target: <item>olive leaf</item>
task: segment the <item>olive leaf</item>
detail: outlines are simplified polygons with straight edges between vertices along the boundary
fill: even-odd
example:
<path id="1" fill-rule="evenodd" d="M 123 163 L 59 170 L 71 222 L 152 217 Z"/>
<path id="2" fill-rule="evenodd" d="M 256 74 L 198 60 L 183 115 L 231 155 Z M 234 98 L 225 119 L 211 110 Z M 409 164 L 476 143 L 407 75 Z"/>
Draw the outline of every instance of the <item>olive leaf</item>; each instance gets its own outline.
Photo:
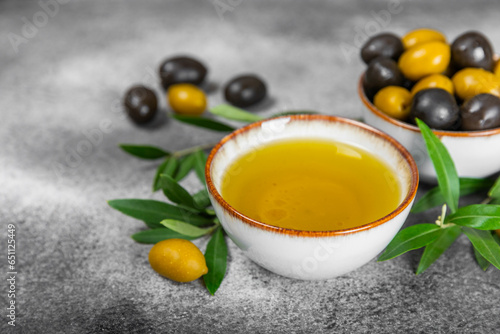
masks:
<path id="1" fill-rule="evenodd" d="M 496 233 L 493 233 L 493 237 L 498 244 L 500 245 L 500 235 Z"/>
<path id="2" fill-rule="evenodd" d="M 197 210 L 201 209 L 194 200 L 187 190 L 180 185 L 170 176 L 165 174 L 161 174 L 159 180 L 160 187 L 163 191 L 166 197 L 173 202 Z"/>
<path id="3" fill-rule="evenodd" d="M 212 114 L 231 120 L 239 121 L 244 122 L 254 122 L 262 120 L 263 118 L 257 115 L 251 113 L 239 108 L 225 104 L 221 104 L 214 107 L 209 110 Z"/>
<path id="4" fill-rule="evenodd" d="M 194 154 L 190 154 L 186 156 L 179 160 L 179 164 L 178 168 L 173 177 L 175 181 L 179 182 L 180 181 L 186 177 L 193 168 L 194 166 L 195 157 Z"/>
<path id="5" fill-rule="evenodd" d="M 439 187 L 434 187 L 422 196 L 417 203 L 415 203 L 411 211 L 413 213 L 418 213 L 433 208 L 437 206 L 442 206 L 445 202 L 445 200 L 441 193 Z M 480 191 L 485 190 L 492 186 L 493 182 L 491 179 L 483 178 L 484 179 L 468 178 L 459 178 L 460 188 L 460 195 L 469 195 Z"/>
<path id="6" fill-rule="evenodd" d="M 207 157 L 205 153 L 201 150 L 202 149 L 198 150 L 193 153 L 194 157 L 194 169 L 196 174 L 198 178 L 202 184 L 206 185 L 205 174 L 205 167 L 207 159 Z"/>
<path id="7" fill-rule="evenodd" d="M 154 200 L 142 199 L 116 199 L 108 201 L 108 204 L 114 209 L 119 211 L 124 214 L 143 221 L 151 228 L 163 228 L 160 222 L 165 219 L 172 219 L 185 221 L 197 226 L 204 226 L 213 224 L 213 220 L 209 218 L 194 214 L 191 212 L 182 208 L 163 202 Z"/>
<path id="8" fill-rule="evenodd" d="M 147 244 L 154 244 L 159 242 L 163 240 L 176 238 L 181 239 L 192 240 L 196 238 L 185 235 L 174 231 L 164 227 L 158 228 L 146 230 L 136 233 L 131 236 L 136 242 Z"/>
<path id="9" fill-rule="evenodd" d="M 190 237 L 194 238 L 198 238 L 204 235 L 211 233 L 218 225 L 215 225 L 211 227 L 203 228 L 198 227 L 182 221 L 169 219 L 161 221 L 161 225 L 162 225 L 171 230 L 180 234 Z"/>
<path id="10" fill-rule="evenodd" d="M 426 246 L 422 256 L 419 263 L 416 273 L 417 275 L 422 273 L 444 253 L 462 233 L 460 226 L 450 226 L 452 227 L 443 228 L 439 229 L 438 235 L 436 239 Z"/>
<path id="11" fill-rule="evenodd" d="M 223 123 L 208 118 L 193 116 L 172 115 L 172 117 L 177 120 L 187 124 L 193 125 L 199 127 L 217 131 L 224 132 L 230 132 L 235 130 L 235 128 Z"/>
<path id="12" fill-rule="evenodd" d="M 409 251 L 423 247 L 429 244 L 439 237 L 440 227 L 434 224 L 416 224 L 400 231 L 389 244 L 383 254 L 378 259 L 379 262 L 388 260 L 403 254 Z"/>
<path id="13" fill-rule="evenodd" d="M 473 228 L 467 227 L 462 227 L 462 231 L 464 232 L 471 242 L 473 246 L 486 260 L 492 264 L 498 269 L 500 270 L 500 246 L 495 240 L 492 235 L 489 231 L 478 230 Z"/>
<path id="14" fill-rule="evenodd" d="M 476 248 L 473 247 L 474 254 L 476 261 L 482 270 L 485 271 L 489 268 L 490 264 L 488 260 L 483 257 Z"/>
<path id="15" fill-rule="evenodd" d="M 500 176 L 499 176 L 496 181 L 492 187 L 489 191 L 488 193 L 489 197 L 497 199 L 500 199 Z"/>
<path id="16" fill-rule="evenodd" d="M 203 276 L 204 281 L 207 289 L 213 296 L 218 289 L 226 273 L 227 261 L 227 254 L 228 252 L 223 229 L 219 226 L 212 236 L 206 248 L 205 255 L 206 262 L 208 269 L 208 273 Z"/>
<path id="17" fill-rule="evenodd" d="M 482 204 L 475 204 L 459 208 L 456 212 L 446 217 L 445 223 L 452 223 L 458 225 L 470 227 L 481 230 L 491 230 L 500 229 L 500 205 Z"/>
<path id="18" fill-rule="evenodd" d="M 297 111 L 291 110 L 293 111 L 286 111 L 274 114 L 269 118 L 271 118 L 285 116 L 306 115 L 320 114 L 319 113 L 319 112 L 307 110 L 295 110 Z"/>
<path id="19" fill-rule="evenodd" d="M 438 184 L 441 192 L 452 213 L 457 210 L 460 193 L 460 188 L 458 175 L 453 161 L 446 148 L 436 136 L 424 122 L 417 118 L 415 119 L 420 129 L 428 151 L 429 156 L 434 166 L 437 177 Z"/>
<path id="20" fill-rule="evenodd" d="M 153 192 L 155 192 L 161 188 L 160 185 L 160 176 L 161 174 L 165 174 L 171 176 L 175 173 L 179 164 L 178 160 L 173 156 L 171 156 L 166 158 L 164 162 L 157 168 L 154 179 L 153 184 Z"/>
<path id="21" fill-rule="evenodd" d="M 163 149 L 153 146 L 140 145 L 124 144 L 119 144 L 119 147 L 124 151 L 134 156 L 139 158 L 152 160 L 162 158 L 170 155 L 170 152 L 164 151 Z"/>
<path id="22" fill-rule="evenodd" d="M 198 207 L 202 207 L 203 208 L 208 207 L 211 203 L 209 198 L 208 191 L 205 189 L 203 189 L 193 195 L 193 198 L 196 203 L 197 203 Z"/>

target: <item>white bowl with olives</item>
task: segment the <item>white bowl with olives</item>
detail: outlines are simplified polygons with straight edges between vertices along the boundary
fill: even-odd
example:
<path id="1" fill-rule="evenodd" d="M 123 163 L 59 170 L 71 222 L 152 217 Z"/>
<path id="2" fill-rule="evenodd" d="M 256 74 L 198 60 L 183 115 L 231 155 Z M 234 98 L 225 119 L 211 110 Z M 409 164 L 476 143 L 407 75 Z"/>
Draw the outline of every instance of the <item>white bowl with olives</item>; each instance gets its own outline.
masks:
<path id="1" fill-rule="evenodd" d="M 425 122 L 441 140 L 448 150 L 455 163 L 459 177 L 486 177 L 500 171 L 500 64 L 491 44 L 483 34 L 473 31 L 466 32 L 455 38 L 453 42 L 448 44 L 446 37 L 441 32 L 430 29 L 416 29 L 399 38 L 396 34 L 384 33 L 374 36 L 366 42 L 361 51 L 361 56 L 367 67 L 358 84 L 358 94 L 365 108 L 364 118 L 367 123 L 391 135 L 407 148 L 414 158 L 418 166 L 421 179 L 430 182 L 435 182 L 436 178 L 435 172 L 419 129 L 414 120 L 418 118 Z"/>

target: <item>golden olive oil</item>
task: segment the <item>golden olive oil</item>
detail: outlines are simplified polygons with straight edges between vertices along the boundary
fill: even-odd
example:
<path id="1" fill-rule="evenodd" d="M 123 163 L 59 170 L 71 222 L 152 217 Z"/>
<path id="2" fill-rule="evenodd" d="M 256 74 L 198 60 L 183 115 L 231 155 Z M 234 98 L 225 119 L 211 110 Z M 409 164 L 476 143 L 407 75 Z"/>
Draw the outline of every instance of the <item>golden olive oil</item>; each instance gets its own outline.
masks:
<path id="1" fill-rule="evenodd" d="M 299 230 L 324 231 L 345 229 L 360 226 L 381 218 L 397 208 L 401 193 L 400 186 L 396 180 L 394 170 L 364 149 L 344 143 L 320 140 L 301 139 L 272 143 L 258 148 L 242 156 L 229 166 L 222 181 L 221 193 L 224 199 L 239 212 L 251 218 L 271 225 Z"/>

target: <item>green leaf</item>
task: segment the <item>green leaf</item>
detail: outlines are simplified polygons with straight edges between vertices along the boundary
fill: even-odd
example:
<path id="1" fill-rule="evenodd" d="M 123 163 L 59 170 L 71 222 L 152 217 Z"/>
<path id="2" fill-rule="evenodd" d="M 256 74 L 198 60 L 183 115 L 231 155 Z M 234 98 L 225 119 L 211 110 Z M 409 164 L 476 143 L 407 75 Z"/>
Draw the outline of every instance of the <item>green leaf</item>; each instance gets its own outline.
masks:
<path id="1" fill-rule="evenodd" d="M 165 151 L 160 148 L 152 146 L 140 145 L 123 144 L 119 144 L 119 147 L 126 152 L 130 154 L 139 158 L 146 159 L 151 159 L 149 160 L 157 159 L 171 155 L 169 152 Z"/>
<path id="2" fill-rule="evenodd" d="M 488 204 L 500 205 L 500 198 L 495 198 L 491 199 L 490 203 Z"/>
<path id="3" fill-rule="evenodd" d="M 214 295 L 221 283 L 225 275 L 227 264 L 227 246 L 225 240 L 224 233 L 221 227 L 219 227 L 212 236 L 206 248 L 205 255 L 206 262 L 208 269 L 208 273 L 203 276 L 206 287 L 210 294 Z"/>
<path id="4" fill-rule="evenodd" d="M 439 235 L 440 228 L 434 224 L 418 224 L 409 227 L 399 232 L 389 244 L 383 254 L 378 259 L 378 261 L 385 261 L 393 258 L 415 249 L 423 247 L 434 241 Z"/>
<path id="5" fill-rule="evenodd" d="M 179 182 L 180 181 L 186 177 L 193 168 L 194 166 L 194 162 L 195 158 L 193 154 L 189 154 L 181 159 L 177 170 L 174 176 L 175 181 Z"/>
<path id="6" fill-rule="evenodd" d="M 234 128 L 226 124 L 210 119 L 201 117 L 191 116 L 173 115 L 172 117 L 181 122 L 199 127 L 213 130 L 223 132 L 230 132 L 235 130 Z"/>
<path id="7" fill-rule="evenodd" d="M 482 270 L 485 271 L 489 268 L 490 264 L 479 252 L 476 248 L 473 247 L 474 253 L 474 254 L 476 261 Z"/>
<path id="8" fill-rule="evenodd" d="M 239 108 L 225 104 L 220 104 L 209 110 L 212 114 L 231 120 L 239 121 L 244 122 L 254 122 L 262 120 L 263 118 Z"/>
<path id="9" fill-rule="evenodd" d="M 500 245 L 500 235 L 496 233 L 493 233 L 493 237 L 498 244 Z"/>
<path id="10" fill-rule="evenodd" d="M 201 190 L 195 194 L 193 196 L 194 201 L 197 203 L 198 207 L 206 208 L 207 207 L 211 204 L 208 193 L 209 192 L 205 189 L 203 189 Z"/>
<path id="11" fill-rule="evenodd" d="M 319 112 L 306 110 L 298 110 L 294 111 L 286 111 L 274 114 L 269 118 L 271 118 L 283 116 L 289 116 L 302 115 L 306 115 L 319 114 Z"/>
<path id="12" fill-rule="evenodd" d="M 489 197 L 493 198 L 500 199 L 500 176 L 499 176 L 496 181 L 492 187 L 489 191 L 488 193 Z"/>
<path id="13" fill-rule="evenodd" d="M 194 167 L 196 174 L 198 178 L 204 185 L 206 184 L 205 175 L 205 167 L 207 159 L 207 155 L 201 150 L 197 150 L 197 151 L 193 153 L 195 157 Z"/>
<path id="14" fill-rule="evenodd" d="M 165 219 L 173 219 L 185 221 L 198 226 L 213 224 L 213 220 L 194 214 L 189 211 L 167 203 L 154 200 L 140 199 L 118 199 L 108 201 L 108 204 L 113 208 L 123 213 L 124 214 L 143 221 L 151 228 L 163 228 L 160 222 Z"/>
<path id="15" fill-rule="evenodd" d="M 154 244 L 163 240 L 176 238 L 190 240 L 196 239 L 194 237 L 190 237 L 176 232 L 164 227 L 161 228 L 159 228 L 146 230 L 136 233 L 131 236 L 136 242 L 147 244 Z"/>
<path id="16" fill-rule="evenodd" d="M 452 226 L 451 227 L 443 228 L 439 229 L 438 236 L 435 240 L 426 246 L 423 254 L 420 260 L 416 273 L 417 275 L 422 273 L 433 263 L 449 248 L 462 232 L 459 226 Z"/>
<path id="17" fill-rule="evenodd" d="M 161 222 L 162 225 L 171 230 L 186 236 L 194 238 L 198 238 L 204 235 L 212 232 L 217 226 L 202 228 L 195 226 L 185 222 L 176 220 L 166 219 Z"/>
<path id="18" fill-rule="evenodd" d="M 471 242 L 476 250 L 488 261 L 500 270 L 500 246 L 494 239 L 491 233 L 492 232 L 479 230 L 467 227 L 462 227 L 463 232 L 464 232 Z"/>
<path id="19" fill-rule="evenodd" d="M 170 176 L 165 174 L 161 174 L 159 183 L 161 188 L 168 199 L 175 203 L 184 205 L 190 208 L 197 209 L 201 209 L 197 205 L 193 198 L 186 189 L 185 189 L 180 185 Z"/>
<path id="20" fill-rule="evenodd" d="M 475 204 L 459 208 L 456 212 L 446 217 L 445 222 L 482 230 L 491 230 L 500 229 L 500 205 L 484 204 Z"/>
<path id="21" fill-rule="evenodd" d="M 440 191 L 439 186 L 431 189 L 422 196 L 417 203 L 415 203 L 411 210 L 412 213 L 417 213 L 422 212 L 435 207 L 443 205 L 445 201 Z"/>
<path id="22" fill-rule="evenodd" d="M 417 118 L 415 119 L 420 129 L 426 145 L 428 153 L 433 163 L 436 172 L 438 184 L 441 192 L 452 213 L 457 210 L 460 193 L 460 188 L 458 175 L 453 161 L 446 148 L 436 136 L 424 122 Z"/>
<path id="23" fill-rule="evenodd" d="M 442 206 L 445 202 L 444 198 L 441 193 L 439 187 L 435 187 L 430 190 L 422 196 L 418 202 L 414 205 L 411 211 L 413 213 L 417 213 L 422 212 L 434 207 L 438 206 Z M 492 179 L 483 178 L 485 179 L 467 178 L 460 178 L 460 195 L 465 196 L 489 188 L 493 183 Z"/>
<path id="24" fill-rule="evenodd" d="M 160 189 L 160 176 L 161 174 L 165 174 L 171 176 L 174 174 L 178 166 L 178 161 L 175 157 L 171 156 L 166 158 L 164 162 L 157 168 L 154 179 L 153 184 L 153 192 L 155 192 Z"/>

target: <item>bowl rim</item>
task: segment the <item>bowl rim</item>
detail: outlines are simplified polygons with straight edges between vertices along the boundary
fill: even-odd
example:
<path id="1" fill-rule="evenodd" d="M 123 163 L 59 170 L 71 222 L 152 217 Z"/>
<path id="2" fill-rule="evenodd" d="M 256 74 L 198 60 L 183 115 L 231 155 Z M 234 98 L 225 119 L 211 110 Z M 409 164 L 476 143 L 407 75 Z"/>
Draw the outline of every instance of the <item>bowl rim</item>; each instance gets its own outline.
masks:
<path id="1" fill-rule="evenodd" d="M 337 116 L 321 115 L 294 115 L 292 116 L 283 116 L 261 120 L 238 129 L 224 137 L 212 150 L 208 157 L 205 167 L 205 175 L 208 192 L 227 213 L 248 225 L 264 230 L 274 232 L 279 234 L 304 237 L 325 237 L 346 235 L 368 230 L 383 224 L 393 219 L 405 210 L 412 202 L 416 195 L 419 179 L 419 175 L 416 163 L 410 153 L 405 149 L 403 145 L 385 133 L 366 124 L 353 120 Z M 211 175 L 211 170 L 213 159 L 225 143 L 242 134 L 259 126 L 263 123 L 278 119 L 287 119 L 291 122 L 298 121 L 319 121 L 341 123 L 360 128 L 374 135 L 387 142 L 402 156 L 408 165 L 410 170 L 410 186 L 407 194 L 398 207 L 385 216 L 372 222 L 356 227 L 341 230 L 321 231 L 311 231 L 291 229 L 270 225 L 253 219 L 241 213 L 235 209 L 225 201 L 215 187 Z"/>
<path id="2" fill-rule="evenodd" d="M 393 118 L 387 115 L 374 106 L 365 94 L 362 83 L 365 72 L 363 72 L 360 77 L 358 84 L 358 94 L 361 100 L 366 107 L 374 114 L 385 121 L 397 126 L 413 132 L 420 133 L 420 129 L 416 126 Z M 496 128 L 492 129 L 472 131 L 453 131 L 431 129 L 433 133 L 440 137 L 479 137 L 490 136 L 500 134 L 500 128 Z"/>

